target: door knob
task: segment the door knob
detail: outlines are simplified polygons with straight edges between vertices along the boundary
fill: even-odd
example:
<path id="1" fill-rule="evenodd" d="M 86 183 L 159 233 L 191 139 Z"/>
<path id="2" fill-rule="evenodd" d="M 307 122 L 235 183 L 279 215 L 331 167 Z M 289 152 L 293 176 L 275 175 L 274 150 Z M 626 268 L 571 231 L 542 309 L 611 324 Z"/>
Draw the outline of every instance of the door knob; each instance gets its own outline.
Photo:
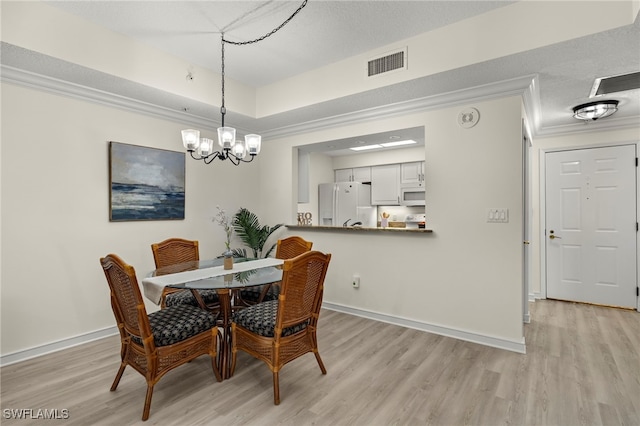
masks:
<path id="1" fill-rule="evenodd" d="M 557 236 L 553 234 L 552 234 L 548 237 L 553 240 L 554 239 L 562 239 L 562 237 Z"/>

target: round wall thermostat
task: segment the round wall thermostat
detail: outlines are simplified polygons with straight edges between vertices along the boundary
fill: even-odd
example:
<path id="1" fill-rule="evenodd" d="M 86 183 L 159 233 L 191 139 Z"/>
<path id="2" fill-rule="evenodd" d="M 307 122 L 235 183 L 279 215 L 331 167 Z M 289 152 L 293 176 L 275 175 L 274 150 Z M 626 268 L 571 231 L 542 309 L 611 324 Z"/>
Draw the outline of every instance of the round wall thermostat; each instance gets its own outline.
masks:
<path id="1" fill-rule="evenodd" d="M 475 108 L 467 108 L 459 113 L 458 118 L 458 124 L 463 128 L 470 128 L 474 126 L 478 123 L 480 116 L 479 111 Z"/>

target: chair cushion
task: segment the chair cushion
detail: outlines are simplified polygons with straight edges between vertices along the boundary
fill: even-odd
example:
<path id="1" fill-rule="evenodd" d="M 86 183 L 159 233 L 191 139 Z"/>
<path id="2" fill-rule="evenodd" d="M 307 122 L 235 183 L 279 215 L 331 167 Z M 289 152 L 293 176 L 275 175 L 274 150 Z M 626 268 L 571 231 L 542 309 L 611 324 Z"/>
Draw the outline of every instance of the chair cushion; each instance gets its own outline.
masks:
<path id="1" fill-rule="evenodd" d="M 216 317 L 211 313 L 200 308 L 189 305 L 176 305 L 152 313 L 148 315 L 151 330 L 154 337 L 154 342 L 156 346 L 167 346 L 180 342 L 210 329 L 216 325 Z M 132 340 L 141 345 L 142 341 L 135 336 Z"/>
<path id="2" fill-rule="evenodd" d="M 199 307 L 199 305 L 197 301 L 190 290 L 185 290 L 177 292 L 166 295 L 165 300 L 165 306 L 167 307 L 179 305 L 184 304 Z M 206 305 L 214 304 L 219 303 L 219 299 L 216 290 L 197 290 Z"/>
<path id="3" fill-rule="evenodd" d="M 250 331 L 261 336 L 268 337 L 274 337 L 274 333 L 278 304 L 278 300 L 273 300 L 257 304 L 238 311 L 233 314 L 232 321 Z M 285 329 L 281 332 L 283 337 L 297 333 L 307 327 L 307 321 Z"/>
<path id="4" fill-rule="evenodd" d="M 243 300 L 250 302 L 258 302 L 259 298 L 262 293 L 264 286 L 256 286 L 252 287 L 249 287 L 241 290 L 241 296 Z M 277 300 L 280 292 L 280 285 L 271 285 L 265 296 L 263 301 Z"/>

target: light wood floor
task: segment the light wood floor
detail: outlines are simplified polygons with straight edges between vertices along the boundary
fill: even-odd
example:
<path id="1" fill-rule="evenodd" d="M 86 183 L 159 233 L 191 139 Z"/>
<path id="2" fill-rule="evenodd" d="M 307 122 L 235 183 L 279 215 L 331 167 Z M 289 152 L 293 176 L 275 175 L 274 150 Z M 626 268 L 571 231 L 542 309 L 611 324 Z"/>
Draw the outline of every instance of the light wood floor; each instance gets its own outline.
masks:
<path id="1" fill-rule="evenodd" d="M 215 382 L 208 359 L 202 357 L 169 373 L 156 385 L 148 425 L 427 425 L 640 425 L 640 314 L 633 311 L 546 300 L 531 303 L 532 323 L 525 326 L 527 354 L 523 355 L 324 310 L 319 321 L 319 348 L 329 374 L 322 376 L 313 355 L 309 354 L 285 366 L 280 375 L 282 404 L 274 406 L 272 400 L 272 376 L 265 364 L 242 354 L 234 378 L 221 383 Z M 140 421 L 146 387 L 144 378 L 128 367 L 116 392 L 108 391 L 119 365 L 119 342 L 117 337 L 110 338 L 2 368 L 1 373 L 2 424 L 127 425 L 144 423 Z M 70 419 L 54 421 L 5 419 L 5 409 L 68 409 Z"/>

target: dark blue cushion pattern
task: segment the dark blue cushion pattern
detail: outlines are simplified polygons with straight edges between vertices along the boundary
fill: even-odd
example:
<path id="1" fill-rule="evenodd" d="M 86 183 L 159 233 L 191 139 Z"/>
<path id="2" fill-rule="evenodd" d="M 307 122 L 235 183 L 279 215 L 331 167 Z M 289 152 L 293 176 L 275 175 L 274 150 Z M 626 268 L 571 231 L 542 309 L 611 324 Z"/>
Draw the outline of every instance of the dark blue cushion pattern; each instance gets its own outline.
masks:
<path id="1" fill-rule="evenodd" d="M 182 341 L 210 329 L 216 325 L 216 317 L 211 313 L 199 308 L 189 305 L 176 305 L 152 313 L 148 315 L 150 325 L 154 340 L 156 346 L 168 346 Z M 131 340 L 135 341 L 139 344 L 143 344 L 139 338 L 135 337 Z"/>
<path id="2" fill-rule="evenodd" d="M 274 337 L 274 333 L 278 304 L 278 300 L 273 300 L 257 304 L 235 312 L 232 317 L 232 321 L 250 331 L 261 336 L 268 337 Z M 297 333 L 307 327 L 307 322 L 306 322 L 284 329 L 282 333 L 283 337 Z"/>
<path id="3" fill-rule="evenodd" d="M 197 301 L 190 290 L 181 291 L 168 294 L 165 298 L 165 306 L 168 307 L 183 304 L 199 307 L 199 305 Z M 206 305 L 215 304 L 219 303 L 218 295 L 216 290 L 197 290 Z"/>

